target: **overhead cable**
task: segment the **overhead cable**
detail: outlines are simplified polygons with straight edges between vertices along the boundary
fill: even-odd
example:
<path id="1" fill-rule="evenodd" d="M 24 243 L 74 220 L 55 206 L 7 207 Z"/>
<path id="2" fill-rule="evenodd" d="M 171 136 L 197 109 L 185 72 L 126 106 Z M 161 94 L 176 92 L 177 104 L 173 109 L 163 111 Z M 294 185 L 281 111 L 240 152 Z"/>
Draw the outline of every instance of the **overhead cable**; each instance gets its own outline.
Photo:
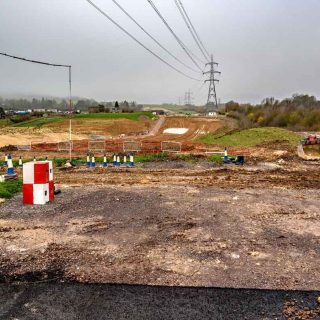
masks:
<path id="1" fill-rule="evenodd" d="M 174 0 L 175 3 L 186 25 L 190 32 L 198 47 L 203 55 L 206 61 L 207 59 L 208 61 L 208 57 L 206 54 L 204 50 L 201 46 L 198 39 L 193 30 L 182 8 L 181 6 L 180 8 L 180 0 L 178 3 L 178 0 Z"/>
<path id="2" fill-rule="evenodd" d="M 201 39 L 192 22 L 188 14 L 185 9 L 184 5 L 183 5 L 181 0 L 178 0 L 181 7 L 191 27 L 194 33 L 203 49 L 206 53 L 207 57 L 207 59 L 210 59 L 210 53 L 209 55 L 208 51 L 204 45 Z"/>
<path id="3" fill-rule="evenodd" d="M 12 58 L 29 62 L 39 64 L 52 66 L 57 67 L 65 67 L 69 68 L 72 66 L 70 65 L 57 64 L 45 62 L 34 60 L 24 58 L 7 54 L 5 53 L 0 52 L 0 55 Z"/>
<path id="4" fill-rule="evenodd" d="M 188 48 L 181 40 L 176 34 L 173 30 L 169 25 L 160 12 L 155 5 L 152 0 L 147 0 L 151 6 L 163 22 L 173 36 L 181 47 L 186 53 L 191 60 L 197 67 L 201 72 L 202 70 L 202 69 L 194 58 L 195 55 L 191 53 L 191 52 Z M 199 59 L 198 59 L 198 60 L 202 61 Z"/>
<path id="5" fill-rule="evenodd" d="M 187 68 L 193 71 L 198 73 L 200 71 L 195 70 L 178 58 L 173 54 L 165 47 L 153 36 L 139 23 L 138 24 L 137 20 L 132 17 L 116 0 L 112 0 L 118 8 L 128 16 L 144 33 L 148 35 L 148 37 L 152 39 L 156 44 L 166 52 L 173 58 L 181 64 Z"/>
<path id="6" fill-rule="evenodd" d="M 113 19 L 105 12 L 90 0 L 85 0 L 91 5 L 105 17 L 109 20 L 127 35 L 137 43 L 154 56 L 168 66 L 177 72 L 184 76 L 188 78 L 196 81 L 200 81 L 200 80 L 188 75 L 182 71 L 178 69 L 155 53 L 136 38 L 124 28 Z"/>
<path id="7" fill-rule="evenodd" d="M 69 74 L 69 114 L 70 118 L 69 127 L 69 156 L 71 162 L 72 156 L 72 122 L 71 118 L 72 110 L 72 67 L 71 65 L 59 64 L 52 63 L 29 59 L 24 58 L 0 52 L 0 55 L 11 58 L 19 60 L 36 64 L 47 65 L 47 66 L 60 67 L 68 68 Z"/>

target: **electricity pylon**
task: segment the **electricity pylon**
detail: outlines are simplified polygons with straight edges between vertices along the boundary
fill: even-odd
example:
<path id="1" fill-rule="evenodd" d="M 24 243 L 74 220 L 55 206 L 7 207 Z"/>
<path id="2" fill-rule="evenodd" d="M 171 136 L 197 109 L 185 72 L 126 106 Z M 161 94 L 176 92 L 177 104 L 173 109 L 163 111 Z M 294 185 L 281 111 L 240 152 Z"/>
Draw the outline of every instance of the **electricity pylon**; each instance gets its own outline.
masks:
<path id="1" fill-rule="evenodd" d="M 192 99 L 193 101 L 192 94 L 192 93 L 190 89 L 189 90 L 189 91 L 185 93 L 185 105 L 192 105 Z"/>
<path id="2" fill-rule="evenodd" d="M 216 78 L 216 74 L 221 74 L 221 72 L 215 70 L 216 66 L 218 66 L 218 63 L 214 62 L 213 57 L 213 55 L 211 55 L 211 62 L 207 63 L 206 66 L 210 65 L 210 71 L 204 72 L 203 73 L 204 75 L 208 74 L 210 75 L 210 79 L 205 80 L 205 82 L 209 82 L 209 89 L 208 96 L 207 105 L 213 105 L 216 112 L 218 110 L 218 106 L 216 90 L 215 83 L 220 81 L 217 79 Z"/>

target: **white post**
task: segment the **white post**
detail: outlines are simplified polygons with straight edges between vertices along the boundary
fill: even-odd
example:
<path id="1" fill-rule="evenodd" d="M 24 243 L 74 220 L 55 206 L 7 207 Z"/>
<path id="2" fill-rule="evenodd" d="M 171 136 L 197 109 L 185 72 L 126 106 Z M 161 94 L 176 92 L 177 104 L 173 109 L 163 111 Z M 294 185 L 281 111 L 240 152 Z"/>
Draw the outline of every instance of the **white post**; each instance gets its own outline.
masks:
<path id="1" fill-rule="evenodd" d="M 69 125 L 69 159 L 71 162 L 72 158 L 72 121 L 71 117 L 72 107 L 72 68 L 71 66 L 67 67 L 69 68 L 69 114 L 70 118 Z"/>

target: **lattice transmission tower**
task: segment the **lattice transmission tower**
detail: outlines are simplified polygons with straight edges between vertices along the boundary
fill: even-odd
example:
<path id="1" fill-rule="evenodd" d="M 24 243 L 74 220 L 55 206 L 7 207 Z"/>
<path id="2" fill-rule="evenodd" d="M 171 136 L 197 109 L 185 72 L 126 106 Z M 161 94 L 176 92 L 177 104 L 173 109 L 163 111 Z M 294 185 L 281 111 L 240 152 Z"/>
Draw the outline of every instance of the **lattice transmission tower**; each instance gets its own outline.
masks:
<path id="1" fill-rule="evenodd" d="M 189 106 L 192 105 L 193 98 L 192 95 L 193 94 L 189 88 L 189 91 L 185 93 L 185 105 Z"/>
<path id="2" fill-rule="evenodd" d="M 218 65 L 218 63 L 214 62 L 213 57 L 213 55 L 211 55 L 211 62 L 207 63 L 206 66 L 210 66 L 210 71 L 204 72 L 203 73 L 204 75 L 208 75 L 207 74 L 211 77 L 209 79 L 205 80 L 205 82 L 209 82 L 209 90 L 208 94 L 207 105 L 211 105 L 213 106 L 215 111 L 219 110 L 218 109 L 218 104 L 217 99 L 216 88 L 215 83 L 220 81 L 219 80 L 215 78 L 217 74 L 221 75 L 221 72 L 215 70 Z"/>

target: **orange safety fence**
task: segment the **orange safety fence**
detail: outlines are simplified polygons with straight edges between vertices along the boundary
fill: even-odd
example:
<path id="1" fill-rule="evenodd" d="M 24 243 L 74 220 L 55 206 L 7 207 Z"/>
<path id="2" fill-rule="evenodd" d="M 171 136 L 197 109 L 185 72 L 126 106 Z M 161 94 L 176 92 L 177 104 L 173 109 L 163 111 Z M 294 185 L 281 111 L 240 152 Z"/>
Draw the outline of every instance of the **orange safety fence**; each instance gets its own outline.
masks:
<path id="1" fill-rule="evenodd" d="M 141 141 L 140 150 L 124 150 L 126 141 L 120 140 L 102 140 L 106 143 L 101 144 L 97 153 L 122 153 L 126 152 L 147 153 L 158 153 L 163 151 L 162 142 L 160 141 L 145 140 Z M 204 153 L 208 154 L 213 153 L 221 153 L 225 150 L 223 146 L 214 147 L 199 143 L 193 142 L 181 142 L 181 152 L 190 153 Z M 43 152 L 50 152 L 67 151 L 70 146 L 69 142 L 31 142 L 31 151 Z M 95 151 L 90 149 L 90 140 L 74 140 L 71 144 L 72 151 L 74 152 L 85 153 Z M 228 154 L 235 156 L 239 155 L 250 156 L 250 149 L 231 147 L 228 149 Z M 61 146 L 65 146 L 62 149 Z"/>

